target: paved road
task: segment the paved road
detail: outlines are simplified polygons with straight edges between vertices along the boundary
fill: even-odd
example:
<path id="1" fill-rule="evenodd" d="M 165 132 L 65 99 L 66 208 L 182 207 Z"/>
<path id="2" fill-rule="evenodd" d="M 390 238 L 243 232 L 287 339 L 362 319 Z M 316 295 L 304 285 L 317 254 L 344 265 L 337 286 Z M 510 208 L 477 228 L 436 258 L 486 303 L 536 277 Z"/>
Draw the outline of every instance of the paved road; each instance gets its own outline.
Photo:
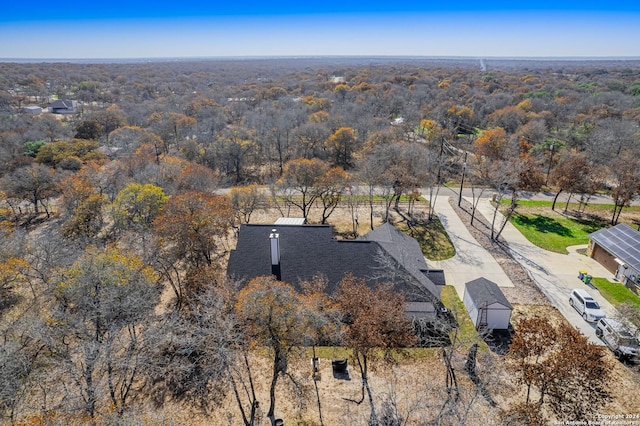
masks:
<path id="1" fill-rule="evenodd" d="M 542 192 L 530 192 L 520 191 L 520 199 L 529 200 L 534 200 L 553 201 L 556 194 L 548 191 Z M 477 197 L 484 198 L 492 198 L 496 191 L 489 189 L 483 189 L 477 188 L 473 190 L 469 187 L 464 187 L 462 191 L 462 195 L 469 200 L 473 198 L 473 192 Z M 457 200 L 460 189 L 459 186 L 441 186 L 438 192 L 439 195 L 445 195 L 454 196 Z M 610 196 L 597 194 L 590 197 L 589 204 L 613 204 L 613 200 Z M 558 198 L 557 202 L 559 206 L 564 206 L 570 194 L 562 192 Z M 220 188 L 215 191 L 219 194 L 228 194 L 230 191 L 230 186 L 225 188 Z M 429 188 L 420 188 L 419 190 L 425 199 L 429 197 Z M 640 206 L 640 198 L 631 201 L 631 205 Z M 580 196 L 573 195 L 570 202 L 578 202 Z M 264 193 L 270 192 L 267 186 L 262 186 Z M 368 192 L 362 186 L 362 193 Z M 509 193 L 505 197 L 509 198 Z"/>
<path id="2" fill-rule="evenodd" d="M 569 294 L 573 288 L 583 288 L 590 292 L 603 308 L 608 315 L 613 315 L 616 311 L 595 289 L 585 285 L 577 277 L 579 270 L 585 270 L 593 276 L 612 278 L 612 274 L 594 260 L 576 252 L 581 246 L 572 247 L 566 255 L 549 252 L 532 244 L 512 225 L 508 222 L 502 234 L 516 260 L 524 267 L 553 305 L 577 328 L 593 342 L 599 344 L 603 343 L 595 336 L 594 325 L 586 322 L 569 304 Z M 463 298 L 465 282 L 483 276 L 495 282 L 502 287 L 514 286 L 496 261 L 471 235 L 448 202 L 448 194 L 438 196 L 436 208 L 439 217 L 456 248 L 456 256 L 448 260 L 436 262 L 430 261 L 428 265 L 444 270 L 447 282 L 455 287 L 459 297 Z M 493 209 L 488 199 L 482 199 L 478 206 L 478 213 L 491 220 Z M 497 223 L 504 219 L 499 215 Z"/>
<path id="3" fill-rule="evenodd" d="M 520 199 L 527 200 L 553 201 L 557 193 L 548 191 L 538 192 L 530 192 L 522 191 L 519 193 Z M 614 204 L 613 200 L 609 195 L 595 194 L 588 199 L 588 204 Z M 440 194 L 455 194 L 456 198 L 459 193 L 459 187 L 441 187 Z M 557 202 L 557 206 L 564 206 L 569 197 L 569 193 L 563 192 L 559 195 Z M 474 197 L 471 188 L 464 187 L 462 192 L 464 197 L 470 200 Z M 480 196 L 480 198 L 491 198 L 496 191 L 489 189 L 485 189 Z M 580 196 L 571 195 L 570 203 L 578 203 Z M 640 199 L 634 199 L 631 204 L 635 206 L 640 205 Z M 424 197 L 428 196 L 428 189 L 420 189 Z M 481 189 L 475 189 L 476 197 L 480 193 Z M 511 197 L 508 193 L 505 198 Z"/>

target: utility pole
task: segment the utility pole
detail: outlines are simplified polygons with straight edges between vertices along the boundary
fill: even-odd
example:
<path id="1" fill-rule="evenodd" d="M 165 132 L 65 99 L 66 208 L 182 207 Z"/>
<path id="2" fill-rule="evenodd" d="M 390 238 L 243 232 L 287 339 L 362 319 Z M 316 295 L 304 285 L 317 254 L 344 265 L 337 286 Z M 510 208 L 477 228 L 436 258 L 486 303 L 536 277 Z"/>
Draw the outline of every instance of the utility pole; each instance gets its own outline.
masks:
<path id="1" fill-rule="evenodd" d="M 465 151 L 464 161 L 462 167 L 462 174 L 460 187 L 458 203 L 458 207 L 460 207 L 461 206 L 462 196 L 463 187 L 466 169 L 467 163 L 467 156 L 468 152 Z"/>
<path id="2" fill-rule="evenodd" d="M 441 138 L 440 153 L 439 151 L 438 163 L 437 184 L 438 185 L 442 184 L 441 183 L 441 174 L 442 162 L 441 162 L 443 154 L 444 148 L 445 139 L 443 135 Z"/>

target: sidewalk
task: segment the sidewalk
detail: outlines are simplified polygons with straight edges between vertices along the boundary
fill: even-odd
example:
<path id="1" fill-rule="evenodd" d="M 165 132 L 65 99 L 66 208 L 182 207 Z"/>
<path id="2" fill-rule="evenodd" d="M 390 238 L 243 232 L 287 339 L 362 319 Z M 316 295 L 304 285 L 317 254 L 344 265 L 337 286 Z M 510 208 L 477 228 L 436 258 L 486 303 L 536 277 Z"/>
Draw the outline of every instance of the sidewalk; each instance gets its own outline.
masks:
<path id="1" fill-rule="evenodd" d="M 496 283 L 501 287 L 514 287 L 513 283 L 492 255 L 483 248 L 473 237 L 469 232 L 466 226 L 460 219 L 449 203 L 449 195 L 439 195 L 436 202 L 435 209 L 441 222 L 444 227 L 456 250 L 456 255 L 452 258 L 441 261 L 427 261 L 428 265 L 436 269 L 443 269 L 445 274 L 447 284 L 454 286 L 459 297 L 463 300 L 465 284 L 477 278 L 483 277 Z"/>
<path id="2" fill-rule="evenodd" d="M 615 308 L 594 288 L 586 285 L 577 278 L 578 270 L 584 270 L 593 276 L 611 278 L 612 274 L 601 265 L 593 259 L 575 252 L 578 248 L 587 246 L 574 246 L 569 248 L 569 254 L 564 255 L 547 251 L 536 246 L 529 242 L 511 223 L 507 223 L 501 235 L 507 243 L 514 257 L 529 273 L 532 278 L 554 306 L 576 327 L 594 343 L 603 344 L 595 335 L 594 326 L 583 320 L 576 310 L 569 305 L 569 296 L 572 289 L 577 288 L 586 289 L 598 302 L 608 316 L 613 316 L 616 312 Z M 489 199 L 483 199 L 478 203 L 477 212 L 490 220 L 494 211 Z M 498 212 L 496 227 L 503 222 L 504 216 Z"/>

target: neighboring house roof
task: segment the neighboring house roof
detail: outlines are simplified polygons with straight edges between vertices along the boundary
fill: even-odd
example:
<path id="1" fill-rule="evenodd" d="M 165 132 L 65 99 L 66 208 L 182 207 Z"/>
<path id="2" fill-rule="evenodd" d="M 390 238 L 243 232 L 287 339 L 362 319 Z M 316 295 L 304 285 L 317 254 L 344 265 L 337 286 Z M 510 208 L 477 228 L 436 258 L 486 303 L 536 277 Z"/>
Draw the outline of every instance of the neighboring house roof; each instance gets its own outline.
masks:
<path id="1" fill-rule="evenodd" d="M 74 112 L 78 102 L 71 100 L 57 100 L 48 105 L 52 112 Z"/>
<path id="2" fill-rule="evenodd" d="M 482 277 L 466 283 L 466 291 L 469 295 L 475 306 L 479 307 L 486 303 L 489 306 L 497 303 L 506 307 L 512 310 L 512 306 L 506 298 L 496 283 L 485 278 Z"/>
<path id="3" fill-rule="evenodd" d="M 49 106 L 53 108 L 65 108 L 69 109 L 74 107 L 73 102 L 74 101 L 68 100 L 57 100 L 53 102 L 52 102 Z"/>
<path id="4" fill-rule="evenodd" d="M 270 244 L 269 236 L 275 228 L 279 235 L 281 280 L 296 285 L 303 280 L 309 280 L 319 273 L 325 276 L 328 281 L 327 293 L 332 294 L 346 273 L 363 278 L 370 284 L 392 281 L 396 289 L 404 292 L 408 301 L 430 301 L 439 300 L 440 288 L 424 274 L 428 269 L 417 242 L 389 225 L 383 225 L 359 240 L 338 240 L 333 237 L 333 228 L 329 225 L 277 225 L 247 224 L 240 227 L 236 249 L 231 251 L 228 267 L 228 275 L 237 279 L 250 279 L 257 276 L 272 274 L 271 269 Z M 392 259 L 387 265 L 384 261 L 385 255 Z"/>
<path id="5" fill-rule="evenodd" d="M 640 271 L 640 232 L 635 230 L 626 224 L 619 224 L 611 228 L 602 229 L 591 234 L 589 238 L 612 255 L 634 269 Z"/>

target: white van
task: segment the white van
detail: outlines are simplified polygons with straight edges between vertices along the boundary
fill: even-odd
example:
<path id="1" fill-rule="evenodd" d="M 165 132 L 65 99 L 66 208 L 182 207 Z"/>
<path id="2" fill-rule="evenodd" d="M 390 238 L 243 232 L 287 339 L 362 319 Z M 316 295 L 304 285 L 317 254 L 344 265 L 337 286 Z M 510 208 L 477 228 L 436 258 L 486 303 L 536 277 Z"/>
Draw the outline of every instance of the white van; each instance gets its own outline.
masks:
<path id="1" fill-rule="evenodd" d="M 572 291 L 569 300 L 570 304 L 580 313 L 585 321 L 592 322 L 597 322 L 599 319 L 607 317 L 601 309 L 599 305 L 588 292 L 582 289 L 576 289 Z"/>

